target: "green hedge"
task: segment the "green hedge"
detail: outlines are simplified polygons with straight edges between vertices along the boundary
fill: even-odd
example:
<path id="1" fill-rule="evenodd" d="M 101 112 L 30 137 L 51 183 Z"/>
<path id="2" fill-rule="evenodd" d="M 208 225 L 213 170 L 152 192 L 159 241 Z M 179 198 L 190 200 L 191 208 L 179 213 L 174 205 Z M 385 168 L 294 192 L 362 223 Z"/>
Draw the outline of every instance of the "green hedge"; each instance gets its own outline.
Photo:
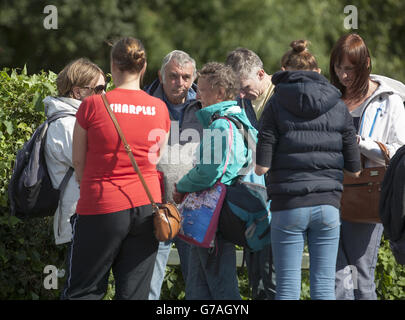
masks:
<path id="1" fill-rule="evenodd" d="M 0 299 L 56 299 L 59 293 L 54 290 L 45 290 L 43 284 L 44 275 L 43 270 L 46 265 L 54 265 L 59 268 L 63 266 L 65 251 L 65 246 L 54 246 L 51 218 L 37 219 L 30 221 L 23 222 L 16 218 L 9 216 L 7 189 L 16 153 L 29 138 L 37 126 L 44 120 L 44 116 L 42 100 L 47 95 L 56 93 L 55 83 L 56 75 L 51 72 L 28 76 L 25 67 L 22 71 L 3 69 L 0 73 L 0 160 L 0 240 Z"/>
<path id="2" fill-rule="evenodd" d="M 59 286 L 56 290 L 44 288 L 44 280 L 47 275 L 43 272 L 46 265 L 53 265 L 60 269 L 64 269 L 67 245 L 58 246 L 54 245 L 52 218 L 35 219 L 31 221 L 21 221 L 14 217 L 9 216 L 7 189 L 16 153 L 29 138 L 37 126 L 45 119 L 42 100 L 48 95 L 56 95 L 55 83 L 56 75 L 52 72 L 43 72 L 32 75 L 27 75 L 26 68 L 22 70 L 11 70 L 6 68 L 0 71 L 0 177 L 0 300 L 11 299 L 58 299 L 66 278 L 62 277 L 58 281 Z M 377 292 L 380 299 L 405 299 L 405 268 L 396 264 L 388 245 L 387 241 L 382 241 L 376 273 Z M 184 283 L 178 266 L 168 267 L 162 290 L 162 298 L 167 299 L 184 299 Z M 238 268 L 238 275 L 241 294 L 244 299 L 250 299 L 246 268 Z M 301 299 L 309 299 L 308 280 L 308 274 L 304 272 Z M 111 276 L 108 292 L 105 299 L 111 299 L 114 294 L 114 282 Z"/>

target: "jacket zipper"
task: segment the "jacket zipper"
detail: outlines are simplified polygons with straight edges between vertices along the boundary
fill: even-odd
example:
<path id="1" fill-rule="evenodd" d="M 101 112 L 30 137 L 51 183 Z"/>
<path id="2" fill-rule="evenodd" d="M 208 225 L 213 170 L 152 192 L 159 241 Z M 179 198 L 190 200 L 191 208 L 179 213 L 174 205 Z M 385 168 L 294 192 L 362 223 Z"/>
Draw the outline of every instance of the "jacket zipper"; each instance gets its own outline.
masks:
<path id="1" fill-rule="evenodd" d="M 379 112 L 383 111 L 382 110 L 381 106 L 379 107 L 378 107 L 373 121 L 372 126 L 369 133 L 369 136 L 370 138 L 373 132 L 377 117 L 378 117 Z"/>
<path id="2" fill-rule="evenodd" d="M 367 104 L 363 110 L 361 116 L 361 124 L 358 133 L 361 136 L 362 131 L 364 122 L 364 115 L 366 110 L 369 106 L 376 98 L 380 96 L 381 95 L 377 95 L 377 96 L 371 99 Z M 372 133 L 373 132 L 375 123 L 379 112 L 382 111 L 381 105 L 380 103 L 380 107 L 378 107 L 376 114 L 374 118 L 374 119 L 371 130 L 370 129 L 369 137 L 371 137 Z"/>

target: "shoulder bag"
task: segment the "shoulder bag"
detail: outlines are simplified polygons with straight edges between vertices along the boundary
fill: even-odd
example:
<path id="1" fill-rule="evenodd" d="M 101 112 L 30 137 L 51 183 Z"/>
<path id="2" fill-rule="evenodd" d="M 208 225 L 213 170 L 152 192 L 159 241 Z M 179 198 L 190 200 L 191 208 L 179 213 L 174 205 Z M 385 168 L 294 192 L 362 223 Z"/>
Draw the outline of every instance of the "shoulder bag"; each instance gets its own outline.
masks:
<path id="1" fill-rule="evenodd" d="M 382 184 L 387 167 L 390 162 L 387 149 L 383 143 L 376 142 L 380 148 L 385 158 L 385 166 L 380 167 L 364 168 L 364 156 L 362 156 L 363 169 L 359 178 L 355 178 L 345 174 L 343 184 L 343 190 L 341 202 L 341 218 L 346 221 L 365 223 L 381 223 L 379 215 L 379 203 Z"/>

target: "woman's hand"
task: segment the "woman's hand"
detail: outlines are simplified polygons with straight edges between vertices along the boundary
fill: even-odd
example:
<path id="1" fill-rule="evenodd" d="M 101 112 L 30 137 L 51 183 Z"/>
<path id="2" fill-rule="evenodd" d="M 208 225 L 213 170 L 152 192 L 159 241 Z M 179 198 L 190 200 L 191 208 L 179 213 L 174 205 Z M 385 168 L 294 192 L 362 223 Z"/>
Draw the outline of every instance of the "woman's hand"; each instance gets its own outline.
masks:
<path id="1" fill-rule="evenodd" d="M 267 173 L 270 168 L 268 167 L 264 167 L 256 164 L 255 169 L 255 173 L 259 176 L 261 176 Z"/>
<path id="2" fill-rule="evenodd" d="M 178 192 L 175 184 L 175 190 L 173 192 L 172 196 L 173 200 L 176 204 L 180 204 L 182 201 L 185 195 L 185 193 Z"/>

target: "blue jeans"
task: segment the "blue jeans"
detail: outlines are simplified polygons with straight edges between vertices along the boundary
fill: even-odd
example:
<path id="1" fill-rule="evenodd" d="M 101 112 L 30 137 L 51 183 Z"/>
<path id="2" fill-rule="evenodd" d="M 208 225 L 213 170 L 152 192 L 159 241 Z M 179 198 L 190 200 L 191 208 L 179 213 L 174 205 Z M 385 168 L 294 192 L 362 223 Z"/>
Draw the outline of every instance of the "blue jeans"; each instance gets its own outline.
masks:
<path id="1" fill-rule="evenodd" d="M 175 243 L 179 255 L 181 267 L 182 275 L 185 283 L 187 277 L 189 261 L 190 245 L 180 239 L 180 238 L 176 237 L 171 241 L 163 242 L 159 242 L 158 252 L 157 254 L 153 272 L 148 300 L 159 300 L 161 291 L 162 284 L 164 279 L 168 259 L 172 245 L 172 243 Z"/>
<path id="2" fill-rule="evenodd" d="M 335 276 L 336 262 L 339 240 L 340 223 L 339 210 L 333 206 L 327 205 L 318 205 L 311 207 L 307 207 L 278 211 L 272 211 L 271 234 L 274 264 L 275 264 L 277 289 L 276 287 L 276 300 L 297 300 L 300 298 L 301 284 L 301 272 L 302 258 L 305 240 L 307 239 L 310 261 L 310 294 L 312 299 L 325 300 L 335 300 Z"/>
<path id="3" fill-rule="evenodd" d="M 241 298 L 239 293 L 238 282 L 236 267 L 236 258 L 235 245 L 217 236 L 216 243 L 216 248 L 213 250 L 192 245 L 190 250 L 189 271 L 186 283 L 186 299 L 191 300 L 240 300 Z"/>
<path id="4" fill-rule="evenodd" d="M 341 300 L 377 300 L 375 280 L 375 271 L 381 239 L 383 231 L 383 224 L 354 223 L 342 220 L 340 241 L 336 269 L 336 299 Z"/>

